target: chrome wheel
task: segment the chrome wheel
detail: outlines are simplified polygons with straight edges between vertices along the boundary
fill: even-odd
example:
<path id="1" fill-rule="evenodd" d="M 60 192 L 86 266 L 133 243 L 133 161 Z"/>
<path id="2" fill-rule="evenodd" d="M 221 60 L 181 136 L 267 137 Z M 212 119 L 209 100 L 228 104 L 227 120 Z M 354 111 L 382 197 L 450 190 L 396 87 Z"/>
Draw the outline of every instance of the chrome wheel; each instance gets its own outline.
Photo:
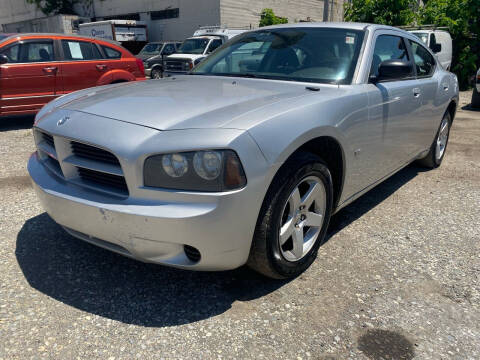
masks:
<path id="1" fill-rule="evenodd" d="M 158 70 L 153 70 L 152 72 L 152 76 L 150 76 L 154 79 L 161 79 L 161 72 Z"/>
<path id="2" fill-rule="evenodd" d="M 437 161 L 439 161 L 442 157 L 445 151 L 446 146 L 447 144 L 449 133 L 449 121 L 447 117 L 444 117 L 441 124 L 436 143 L 436 147 L 435 156 Z"/>
<path id="3" fill-rule="evenodd" d="M 310 250 L 317 240 L 323 225 L 326 208 L 326 191 L 323 183 L 317 176 L 310 176 L 300 181 L 290 195 L 283 208 L 280 224 L 279 237 L 279 245 L 282 256 L 288 261 L 294 262 L 303 258 Z"/>

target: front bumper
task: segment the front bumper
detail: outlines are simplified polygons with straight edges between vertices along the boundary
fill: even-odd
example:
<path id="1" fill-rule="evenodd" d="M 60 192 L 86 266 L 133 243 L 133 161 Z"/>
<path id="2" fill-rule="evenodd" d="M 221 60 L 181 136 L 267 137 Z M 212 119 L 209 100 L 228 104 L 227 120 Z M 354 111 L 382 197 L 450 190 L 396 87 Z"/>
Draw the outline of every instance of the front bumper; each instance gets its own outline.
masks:
<path id="1" fill-rule="evenodd" d="M 254 143 L 242 140 L 240 146 L 233 146 L 241 158 L 252 158 L 252 166 L 244 166 L 249 183 L 244 189 L 222 193 L 200 193 L 146 188 L 141 185 L 141 165 L 134 161 L 135 155 L 130 159 L 119 156 L 129 188 L 129 197 L 122 198 L 83 187 L 79 183 L 60 176 L 45 166 L 43 160 L 35 152 L 29 159 L 28 170 L 33 182 L 33 186 L 43 207 L 53 219 L 75 237 L 129 257 L 148 262 L 195 270 L 225 270 L 237 268 L 247 262 L 256 221 L 265 190 L 264 177 L 258 175 L 266 172 L 266 162 Z M 154 136 L 156 146 L 162 153 L 161 144 L 167 143 L 166 137 L 178 143 L 180 137 L 189 137 L 190 130 L 163 132 L 102 118 L 109 127 L 129 127 L 124 136 L 131 137 L 137 127 L 139 138 L 142 132 L 149 137 Z M 131 153 L 125 148 L 129 141 L 113 136 L 110 144 L 99 132 L 83 130 L 92 128 L 95 118 L 83 114 L 82 124 L 75 126 L 75 114 L 70 114 L 73 120 L 65 125 L 66 130 L 70 125 L 77 134 L 82 128 L 85 136 L 82 140 L 95 144 L 103 137 L 103 145 L 118 154 L 114 146 L 123 145 L 124 153 Z M 187 257 L 184 245 L 195 247 L 200 253 L 200 261 L 194 261 Z M 198 138 L 208 138 L 210 132 L 213 138 L 219 138 L 219 133 L 214 130 L 204 133 Z M 53 132 L 48 118 L 41 131 Z M 56 144 L 60 144 L 65 134 L 54 134 Z M 220 130 L 232 134 L 231 130 Z"/>

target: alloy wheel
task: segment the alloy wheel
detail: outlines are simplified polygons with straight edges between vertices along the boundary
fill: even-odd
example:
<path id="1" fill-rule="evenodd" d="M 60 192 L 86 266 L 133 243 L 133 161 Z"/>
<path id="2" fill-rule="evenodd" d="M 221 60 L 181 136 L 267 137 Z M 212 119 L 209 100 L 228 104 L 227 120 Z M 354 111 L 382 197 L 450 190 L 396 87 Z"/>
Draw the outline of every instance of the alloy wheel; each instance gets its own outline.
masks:
<path id="1" fill-rule="evenodd" d="M 436 143 L 436 147 L 435 156 L 437 161 L 438 161 L 443 157 L 447 143 L 449 134 L 449 122 L 447 117 L 444 117 L 441 124 Z"/>
<path id="2" fill-rule="evenodd" d="M 296 186 L 288 198 L 283 208 L 280 224 L 279 235 L 279 247 L 282 255 L 287 261 L 294 262 L 303 258 L 311 249 L 317 240 L 323 225 L 326 208 L 326 191 L 323 183 L 317 176 L 310 176 L 301 180 Z"/>

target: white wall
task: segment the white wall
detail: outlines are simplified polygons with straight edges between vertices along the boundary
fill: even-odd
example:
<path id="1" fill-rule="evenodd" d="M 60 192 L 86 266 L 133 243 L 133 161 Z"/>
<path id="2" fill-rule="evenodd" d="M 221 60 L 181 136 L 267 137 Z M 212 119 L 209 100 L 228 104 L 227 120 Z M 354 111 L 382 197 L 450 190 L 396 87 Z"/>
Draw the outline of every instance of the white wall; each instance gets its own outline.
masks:
<path id="1" fill-rule="evenodd" d="M 32 19 L 36 18 L 45 17 L 45 15 L 32 4 L 27 4 L 25 0 L 0 0 L 0 25 L 10 23 L 23 21 Z"/>
<path id="2" fill-rule="evenodd" d="M 192 35 L 199 26 L 220 24 L 220 0 L 138 0 L 134 1 L 128 0 L 95 0 L 94 7 L 96 17 L 111 16 L 132 13 L 140 13 L 141 20 L 147 21 L 149 35 L 149 39 L 153 41 L 160 40 L 182 40 Z M 179 8 L 179 17 L 174 19 L 154 20 L 150 20 L 150 11 L 156 11 L 168 9 L 169 8 Z"/>
<path id="3" fill-rule="evenodd" d="M 344 0 L 297 0 L 293 1 L 285 0 L 245 0 L 241 1 L 235 0 L 221 0 L 221 20 L 222 24 L 232 27 L 249 26 L 258 27 L 261 11 L 265 8 L 271 8 L 277 16 L 288 18 L 289 23 L 297 22 L 309 18 L 314 21 L 343 21 L 343 6 Z M 328 8 L 329 14 L 328 19 L 324 19 L 324 6 L 327 1 L 329 2 Z"/>

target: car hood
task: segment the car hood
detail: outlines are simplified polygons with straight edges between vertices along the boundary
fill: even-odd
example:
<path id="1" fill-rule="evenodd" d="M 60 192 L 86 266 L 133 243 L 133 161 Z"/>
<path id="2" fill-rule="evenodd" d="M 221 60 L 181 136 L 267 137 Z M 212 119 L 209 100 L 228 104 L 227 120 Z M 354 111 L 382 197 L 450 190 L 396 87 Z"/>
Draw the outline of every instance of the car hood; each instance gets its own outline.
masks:
<path id="1" fill-rule="evenodd" d="M 193 61 L 206 56 L 207 55 L 201 54 L 196 54 L 178 53 L 174 53 L 176 54 L 169 55 L 167 58 L 167 60 L 183 59 L 187 60 L 193 60 Z"/>
<path id="2" fill-rule="evenodd" d="M 158 54 L 139 54 L 135 56 L 138 58 L 139 58 L 144 61 L 152 59 L 160 55 Z"/>
<path id="3" fill-rule="evenodd" d="M 167 130 L 197 128 L 244 128 L 239 120 L 244 115 L 248 113 L 250 122 L 255 111 L 271 107 L 270 117 L 275 111 L 276 104 L 297 101 L 303 97 L 314 94 L 320 94 L 305 89 L 305 84 L 269 80 L 185 75 L 163 79 L 128 83 L 89 89 L 80 92 L 75 96 L 65 99 L 63 104 L 56 106 L 67 110 L 78 111 L 136 124 L 160 130 Z"/>

